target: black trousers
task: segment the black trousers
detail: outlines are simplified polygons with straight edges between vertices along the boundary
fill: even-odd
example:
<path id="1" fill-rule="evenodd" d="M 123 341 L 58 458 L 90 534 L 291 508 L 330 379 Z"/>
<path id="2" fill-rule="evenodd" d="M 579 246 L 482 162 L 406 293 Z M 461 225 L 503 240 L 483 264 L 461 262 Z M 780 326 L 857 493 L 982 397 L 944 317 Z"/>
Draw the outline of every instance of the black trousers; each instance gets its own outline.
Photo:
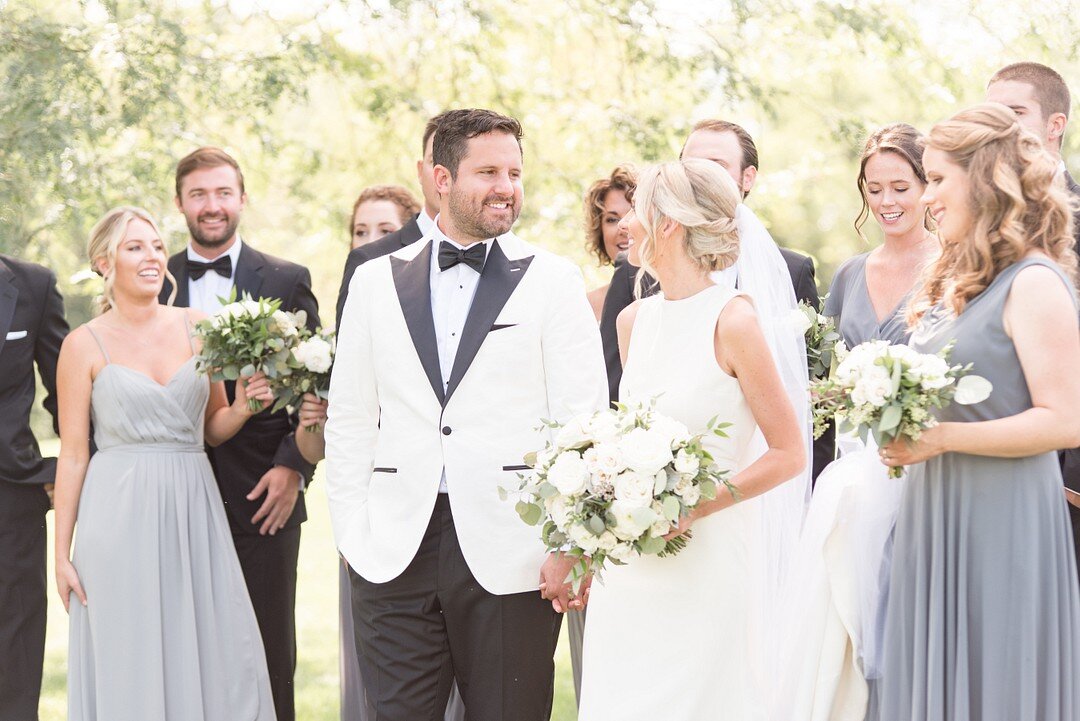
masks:
<path id="1" fill-rule="evenodd" d="M 497 596 L 483 589 L 470 571 L 461 552 L 447 496 L 441 494 L 415 558 L 401 575 L 387 583 L 371 583 L 350 570 L 357 650 L 363 677 L 374 711 L 373 721 L 441 721 L 455 676 L 469 721 L 548 721 L 551 712 L 554 681 L 554 655 L 562 618 L 537 591 Z"/>
<path id="2" fill-rule="evenodd" d="M 0 721 L 37 721 L 41 686 L 46 628 L 47 597 L 46 592 L 46 514 L 49 508 L 48 497 L 40 485 L 19 485 L 0 480 Z"/>
<path id="3" fill-rule="evenodd" d="M 295 721 L 294 678 L 296 663 L 295 602 L 296 596 L 297 565 L 301 531 L 300 526 L 279 530 L 275 535 L 260 535 L 233 531 L 233 538 L 264 645 L 272 693 L 278 721 Z"/>

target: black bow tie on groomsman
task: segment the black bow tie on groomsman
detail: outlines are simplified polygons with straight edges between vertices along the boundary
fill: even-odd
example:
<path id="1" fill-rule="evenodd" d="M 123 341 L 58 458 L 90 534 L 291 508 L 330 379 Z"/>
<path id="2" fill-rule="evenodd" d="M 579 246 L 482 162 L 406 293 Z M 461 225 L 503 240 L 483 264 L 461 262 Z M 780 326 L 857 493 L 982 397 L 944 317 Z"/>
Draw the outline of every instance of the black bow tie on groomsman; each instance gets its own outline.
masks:
<path id="1" fill-rule="evenodd" d="M 192 259 L 187 259 L 187 271 L 191 279 L 196 280 L 200 279 L 206 272 L 213 271 L 225 278 L 231 278 L 232 274 L 232 262 L 230 256 L 226 255 L 206 264 Z"/>
<path id="2" fill-rule="evenodd" d="M 464 249 L 459 248 L 447 241 L 441 241 L 439 248 L 438 259 L 440 270 L 445 271 L 461 262 L 474 269 L 477 273 L 481 273 L 486 259 L 486 248 L 484 243 L 475 243 Z"/>

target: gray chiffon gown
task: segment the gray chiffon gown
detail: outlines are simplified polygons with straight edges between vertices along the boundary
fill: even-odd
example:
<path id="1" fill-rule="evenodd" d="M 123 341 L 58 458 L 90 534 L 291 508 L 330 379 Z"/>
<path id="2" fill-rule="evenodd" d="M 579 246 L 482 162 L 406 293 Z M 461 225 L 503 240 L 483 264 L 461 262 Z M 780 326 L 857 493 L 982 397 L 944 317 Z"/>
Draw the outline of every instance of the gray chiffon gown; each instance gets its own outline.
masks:
<path id="1" fill-rule="evenodd" d="M 947 453 L 910 468 L 896 525 L 892 573 L 886 615 L 880 717 L 886 721 L 1075 721 L 1080 718 L 1080 599 L 1072 538 L 1056 453 L 1050 452 L 1022 458 L 999 458 Z M 951 404 L 940 414 L 943 421 L 974 422 L 1010 417 L 1033 407 L 1015 347 L 1003 327 L 1003 309 L 1016 273 L 1036 263 L 1053 268 L 1072 287 L 1054 263 L 1030 257 L 1007 268 L 956 317 L 936 309 L 914 334 L 911 344 L 922 352 L 935 352 L 955 340 L 951 363 L 974 363 L 973 372 L 990 380 L 994 390 L 986 401 L 970 406 Z"/>
<path id="2" fill-rule="evenodd" d="M 97 449 L 88 467 L 79 504 L 73 561 L 87 596 L 86 608 L 71 594 L 68 675 L 68 712 L 70 721 L 274 721 L 275 715 L 262 642 L 229 530 L 224 508 L 203 444 L 203 421 L 209 395 L 208 378 L 196 374 L 194 359 L 189 359 L 164 386 L 132 368 L 111 363 L 103 345 L 106 364 L 92 383 L 91 410 Z"/>
<path id="3" fill-rule="evenodd" d="M 870 295 L 866 277 L 866 264 L 869 253 L 865 253 L 846 260 L 837 271 L 832 282 L 823 310 L 825 316 L 837 319 L 837 329 L 849 349 L 861 343 L 871 340 L 885 340 L 895 344 L 907 343 L 910 335 L 905 319 L 907 296 L 882 319 L 878 320 Z"/>

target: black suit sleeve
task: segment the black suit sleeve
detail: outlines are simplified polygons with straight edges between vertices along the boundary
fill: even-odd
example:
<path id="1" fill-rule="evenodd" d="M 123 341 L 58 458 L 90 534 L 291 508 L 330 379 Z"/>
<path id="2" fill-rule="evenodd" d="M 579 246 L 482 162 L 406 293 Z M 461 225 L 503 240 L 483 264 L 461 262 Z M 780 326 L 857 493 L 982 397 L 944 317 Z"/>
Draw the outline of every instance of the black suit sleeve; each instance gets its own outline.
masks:
<path id="1" fill-rule="evenodd" d="M 633 288 L 637 268 L 628 262 L 625 253 L 621 253 L 616 257 L 614 274 L 605 297 L 600 320 L 600 331 L 609 387 L 609 400 L 614 403 L 618 398 L 618 390 L 622 372 L 621 360 L 619 351 L 616 321 L 619 313 L 633 302 Z"/>
<path id="2" fill-rule="evenodd" d="M 306 268 L 301 268 L 294 284 L 292 293 L 282 308 L 291 312 L 304 311 L 307 317 L 307 327 L 314 332 L 320 325 L 318 304 L 313 292 L 310 273 Z M 274 456 L 273 464 L 283 466 L 298 471 L 310 483 L 312 479 L 315 466 L 304 459 L 297 446 L 294 433 L 288 433 L 282 439 Z M 290 416 L 290 422 L 294 430 L 298 427 L 298 416 L 293 412 Z"/>
<path id="3" fill-rule="evenodd" d="M 36 335 L 34 356 L 46 393 L 43 405 L 52 417 L 54 430 L 59 434 L 56 382 L 57 363 L 61 345 L 69 330 L 65 317 L 62 297 L 57 289 L 55 275 L 49 272 L 45 289 L 41 315 Z"/>
<path id="4" fill-rule="evenodd" d="M 792 279 L 797 300 L 809 303 L 815 310 L 819 309 L 820 299 L 817 287 L 813 260 L 809 257 L 803 257 L 803 262 L 799 265 L 797 275 Z"/>
<path id="5" fill-rule="evenodd" d="M 349 288 L 354 272 L 366 259 L 363 246 L 350 251 L 345 262 L 342 279 L 337 300 L 336 309 L 336 325 L 340 329 L 343 310 L 348 296 Z"/>

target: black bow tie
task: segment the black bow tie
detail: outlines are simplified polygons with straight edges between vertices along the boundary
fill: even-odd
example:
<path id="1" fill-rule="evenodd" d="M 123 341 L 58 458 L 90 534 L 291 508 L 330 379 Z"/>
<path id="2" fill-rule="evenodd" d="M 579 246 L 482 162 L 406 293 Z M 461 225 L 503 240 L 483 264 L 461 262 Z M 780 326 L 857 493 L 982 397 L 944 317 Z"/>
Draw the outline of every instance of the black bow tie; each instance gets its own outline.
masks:
<path id="1" fill-rule="evenodd" d="M 224 255 L 209 263 L 205 263 L 190 259 L 187 260 L 187 271 L 191 279 L 196 280 L 200 279 L 206 272 L 213 271 L 226 278 L 231 278 L 232 274 L 232 262 L 230 256 Z"/>
<path id="2" fill-rule="evenodd" d="M 486 249 L 484 243 L 475 243 L 466 248 L 461 249 L 446 241 L 440 242 L 438 258 L 440 270 L 444 271 L 462 262 L 477 272 L 481 274 L 486 258 Z"/>

